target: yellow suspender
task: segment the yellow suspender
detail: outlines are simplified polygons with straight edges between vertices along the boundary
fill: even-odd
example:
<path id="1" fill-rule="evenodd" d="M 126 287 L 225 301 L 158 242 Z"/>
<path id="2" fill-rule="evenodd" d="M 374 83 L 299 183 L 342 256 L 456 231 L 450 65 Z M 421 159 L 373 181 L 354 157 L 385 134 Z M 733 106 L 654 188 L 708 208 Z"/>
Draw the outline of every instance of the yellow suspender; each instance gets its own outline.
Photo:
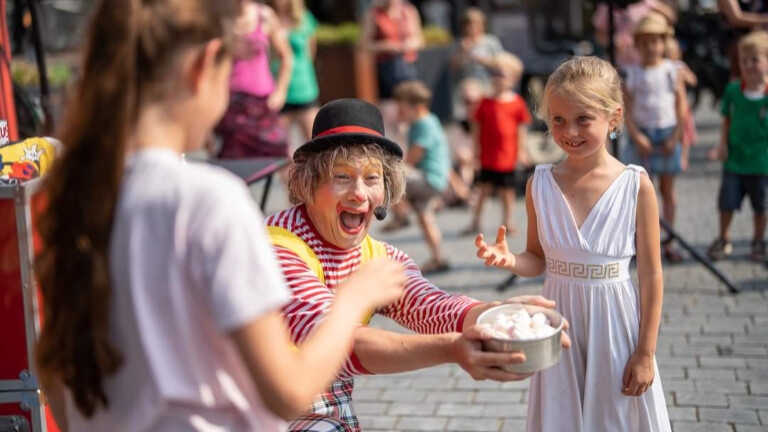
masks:
<path id="1" fill-rule="evenodd" d="M 314 252 L 301 238 L 289 231 L 283 228 L 274 226 L 267 226 L 267 230 L 273 245 L 285 248 L 296 254 L 317 276 L 321 283 L 325 284 L 323 269 L 320 261 Z M 361 265 L 363 265 L 372 259 L 387 257 L 386 247 L 380 242 L 373 239 L 367 235 L 362 242 L 361 259 Z M 363 325 L 367 325 L 372 317 L 372 312 L 362 322 Z"/>

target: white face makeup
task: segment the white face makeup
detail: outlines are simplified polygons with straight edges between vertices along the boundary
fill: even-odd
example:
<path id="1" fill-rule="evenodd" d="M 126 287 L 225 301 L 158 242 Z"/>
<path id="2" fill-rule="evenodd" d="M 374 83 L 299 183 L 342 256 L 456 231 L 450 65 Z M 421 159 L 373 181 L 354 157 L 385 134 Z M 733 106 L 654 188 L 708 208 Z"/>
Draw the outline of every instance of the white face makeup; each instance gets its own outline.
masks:
<path id="1" fill-rule="evenodd" d="M 374 209 L 383 203 L 385 195 L 383 168 L 380 161 L 368 158 L 359 150 L 353 150 L 348 160 L 337 160 L 332 169 L 332 177 L 319 186 L 314 193 L 313 202 L 306 205 L 309 216 L 320 235 L 327 241 L 342 249 L 348 249 L 359 246 L 369 231 Z"/>

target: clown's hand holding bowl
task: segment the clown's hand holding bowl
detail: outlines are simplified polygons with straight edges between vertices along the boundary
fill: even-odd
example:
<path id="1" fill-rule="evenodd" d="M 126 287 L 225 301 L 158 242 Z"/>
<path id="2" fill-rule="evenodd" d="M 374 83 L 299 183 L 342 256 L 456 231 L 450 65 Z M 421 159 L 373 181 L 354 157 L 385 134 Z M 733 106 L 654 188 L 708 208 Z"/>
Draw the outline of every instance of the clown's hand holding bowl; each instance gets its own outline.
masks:
<path id="1" fill-rule="evenodd" d="M 430 283 L 406 254 L 394 247 L 371 238 L 368 234 L 373 219 L 402 198 L 404 191 L 404 174 L 403 153 L 399 146 L 385 137 L 381 115 L 375 106 L 357 99 L 340 99 L 322 106 L 314 122 L 312 139 L 296 151 L 289 178 L 290 200 L 295 206 L 271 216 L 266 222 L 283 272 L 292 291 L 292 301 L 283 309 L 293 340 L 298 346 L 323 318 L 333 302 L 337 286 L 371 260 L 383 257 L 401 263 L 405 268 L 407 281 L 402 296 L 389 305 L 372 312 L 389 318 L 418 334 L 402 334 L 367 327 L 367 318 L 356 331 L 354 347 L 345 365 L 330 388 L 311 408 L 307 416 L 298 419 L 291 425 L 291 430 L 314 430 L 313 425 L 341 424 L 356 431 L 359 427 L 351 403 L 355 375 L 404 372 L 447 363 L 457 363 L 474 378 L 504 381 L 520 380 L 529 376 L 504 372 L 498 367 L 525 361 L 523 353 L 494 353 L 481 351 L 481 341 L 491 336 L 474 325 L 480 313 L 497 304 L 483 303 L 464 296 L 446 293 Z M 538 296 L 512 297 L 506 301 L 534 304 L 551 308 L 555 303 Z M 563 336 L 564 347 L 569 344 L 568 337 Z"/>

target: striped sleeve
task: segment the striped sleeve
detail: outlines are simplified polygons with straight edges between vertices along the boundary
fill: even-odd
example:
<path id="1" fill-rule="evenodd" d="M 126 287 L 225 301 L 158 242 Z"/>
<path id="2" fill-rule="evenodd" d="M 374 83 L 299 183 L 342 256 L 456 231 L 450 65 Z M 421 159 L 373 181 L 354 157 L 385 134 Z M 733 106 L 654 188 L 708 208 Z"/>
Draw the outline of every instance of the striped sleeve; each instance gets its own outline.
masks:
<path id="1" fill-rule="evenodd" d="M 332 306 L 335 296 L 332 290 L 322 283 L 314 272 L 294 253 L 283 247 L 276 247 L 275 250 L 289 288 L 291 292 L 291 298 L 289 302 L 282 310 L 293 342 L 298 345 L 306 339 L 321 322 Z M 363 366 L 353 351 L 347 359 L 342 369 L 337 376 L 341 379 L 351 378 L 356 375 L 371 374 Z"/>
<path id="2" fill-rule="evenodd" d="M 407 280 L 403 295 L 395 302 L 377 312 L 395 321 L 402 326 L 420 334 L 437 334 L 451 332 L 461 332 L 463 327 L 464 319 L 471 308 L 482 303 L 465 296 L 446 293 L 433 285 L 422 275 L 420 270 L 408 255 L 392 246 L 386 244 L 389 258 L 404 263 L 406 270 Z"/>

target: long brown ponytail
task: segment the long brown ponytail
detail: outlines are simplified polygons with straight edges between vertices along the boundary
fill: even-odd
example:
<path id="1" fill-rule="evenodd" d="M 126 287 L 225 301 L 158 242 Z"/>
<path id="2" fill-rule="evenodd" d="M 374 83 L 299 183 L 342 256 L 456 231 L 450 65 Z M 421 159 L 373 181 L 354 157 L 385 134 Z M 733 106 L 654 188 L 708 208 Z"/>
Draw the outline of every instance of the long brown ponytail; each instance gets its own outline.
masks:
<path id="1" fill-rule="evenodd" d="M 111 284 L 109 262 L 110 238 L 116 203 L 122 177 L 127 140 L 143 102 L 163 96 L 173 84 L 172 78 L 178 52 L 216 38 L 225 38 L 235 11 L 235 0 L 103 0 L 92 20 L 80 79 L 73 101 L 69 104 L 59 137 L 65 146 L 64 155 L 56 163 L 46 183 L 50 209 L 40 219 L 40 231 L 45 248 L 38 257 L 38 276 L 43 294 L 44 327 L 36 350 L 36 360 L 42 384 L 59 381 L 69 388 L 77 408 L 89 418 L 101 404 L 108 408 L 109 402 L 103 388 L 104 378 L 118 371 L 122 362 L 122 355 L 109 339 L 109 316 Z"/>

